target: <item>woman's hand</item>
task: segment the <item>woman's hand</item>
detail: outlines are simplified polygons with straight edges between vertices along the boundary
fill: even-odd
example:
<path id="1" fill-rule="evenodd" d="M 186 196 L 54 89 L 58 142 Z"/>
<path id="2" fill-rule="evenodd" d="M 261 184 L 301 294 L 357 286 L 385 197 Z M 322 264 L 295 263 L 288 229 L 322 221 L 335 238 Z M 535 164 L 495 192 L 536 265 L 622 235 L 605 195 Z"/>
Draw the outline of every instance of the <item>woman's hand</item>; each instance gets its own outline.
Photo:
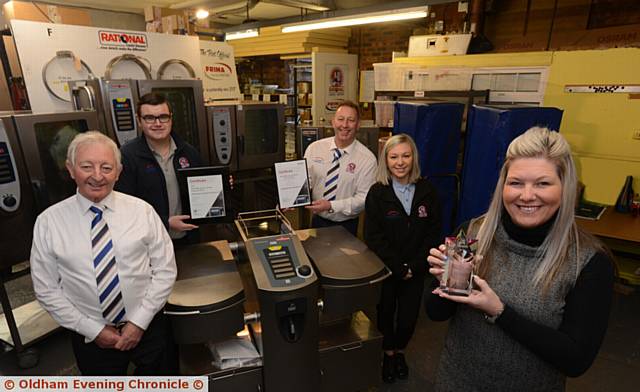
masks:
<path id="1" fill-rule="evenodd" d="M 429 271 L 430 274 L 437 278 L 439 282 L 442 282 L 442 276 L 444 272 L 444 266 L 447 258 L 445 254 L 446 247 L 443 243 L 437 248 L 431 248 L 427 260 L 430 266 Z"/>
<path id="2" fill-rule="evenodd" d="M 478 289 L 473 289 L 469 296 L 462 296 L 450 295 L 441 291 L 438 287 L 431 293 L 438 295 L 443 298 L 450 300 L 454 302 L 466 304 L 481 311 L 490 316 L 494 316 L 500 314 L 504 309 L 504 305 L 496 293 L 491 288 L 486 281 L 477 276 L 474 276 L 474 282 Z"/>

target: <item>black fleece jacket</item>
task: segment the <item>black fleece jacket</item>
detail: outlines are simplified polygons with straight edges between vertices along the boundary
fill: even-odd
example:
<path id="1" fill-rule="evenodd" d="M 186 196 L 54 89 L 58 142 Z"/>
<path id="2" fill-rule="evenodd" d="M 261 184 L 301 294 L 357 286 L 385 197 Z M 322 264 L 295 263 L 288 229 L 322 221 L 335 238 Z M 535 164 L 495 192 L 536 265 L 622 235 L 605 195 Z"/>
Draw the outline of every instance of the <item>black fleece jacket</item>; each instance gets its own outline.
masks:
<path id="1" fill-rule="evenodd" d="M 364 236 L 367 246 L 374 251 L 391 270 L 395 279 L 402 279 L 410 268 L 414 276 L 424 276 L 427 269 L 427 258 L 429 249 L 436 246 L 442 242 L 441 232 L 442 228 L 441 219 L 441 210 L 435 187 L 427 179 L 419 179 L 416 184 L 410 215 L 407 215 L 400 201 L 395 194 L 392 185 L 384 185 L 377 183 L 372 186 L 367 195 L 365 206 L 366 215 Z"/>
<path id="2" fill-rule="evenodd" d="M 140 198 L 151 204 L 162 220 L 168 230 L 169 206 L 165 177 L 162 170 L 151 150 L 143 134 L 127 143 L 121 148 L 123 169 L 118 181 L 115 186 L 115 190 Z M 176 172 L 181 168 L 202 166 L 200 154 L 193 146 L 185 142 L 172 132 L 172 137 L 176 145 L 176 149 L 173 159 L 173 165 Z"/>

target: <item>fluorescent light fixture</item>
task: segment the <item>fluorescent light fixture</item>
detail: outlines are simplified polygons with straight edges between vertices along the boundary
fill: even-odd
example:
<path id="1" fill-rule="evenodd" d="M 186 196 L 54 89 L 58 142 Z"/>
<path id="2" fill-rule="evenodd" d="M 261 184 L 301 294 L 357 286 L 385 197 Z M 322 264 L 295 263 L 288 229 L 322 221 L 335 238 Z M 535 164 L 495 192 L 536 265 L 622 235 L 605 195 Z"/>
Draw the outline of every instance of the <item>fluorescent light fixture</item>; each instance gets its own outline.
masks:
<path id="1" fill-rule="evenodd" d="M 242 30 L 240 31 L 228 32 L 227 31 L 225 40 L 231 40 L 247 38 L 255 37 L 259 36 L 259 31 L 256 27 L 252 29 Z"/>
<path id="2" fill-rule="evenodd" d="M 209 15 L 209 11 L 202 9 L 198 9 L 195 15 L 197 19 L 204 19 L 208 17 Z"/>
<path id="3" fill-rule="evenodd" d="M 310 21 L 283 25 L 281 29 L 283 33 L 304 31 L 339 27 L 352 26 L 366 24 L 394 21 L 422 18 L 427 17 L 427 6 L 415 7 L 396 10 L 391 10 L 355 15 L 312 20 Z"/>

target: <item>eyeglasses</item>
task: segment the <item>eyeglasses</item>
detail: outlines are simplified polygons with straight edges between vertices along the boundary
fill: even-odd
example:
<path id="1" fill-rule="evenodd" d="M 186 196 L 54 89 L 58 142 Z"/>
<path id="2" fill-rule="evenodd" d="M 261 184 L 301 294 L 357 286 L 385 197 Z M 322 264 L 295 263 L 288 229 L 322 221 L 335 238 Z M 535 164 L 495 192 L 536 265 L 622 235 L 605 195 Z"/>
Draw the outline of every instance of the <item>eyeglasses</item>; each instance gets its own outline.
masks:
<path id="1" fill-rule="evenodd" d="M 169 114 L 162 114 L 158 116 L 149 115 L 145 115 L 141 117 L 143 121 L 147 124 L 153 124 L 157 120 L 161 123 L 167 123 L 171 120 L 172 116 Z"/>

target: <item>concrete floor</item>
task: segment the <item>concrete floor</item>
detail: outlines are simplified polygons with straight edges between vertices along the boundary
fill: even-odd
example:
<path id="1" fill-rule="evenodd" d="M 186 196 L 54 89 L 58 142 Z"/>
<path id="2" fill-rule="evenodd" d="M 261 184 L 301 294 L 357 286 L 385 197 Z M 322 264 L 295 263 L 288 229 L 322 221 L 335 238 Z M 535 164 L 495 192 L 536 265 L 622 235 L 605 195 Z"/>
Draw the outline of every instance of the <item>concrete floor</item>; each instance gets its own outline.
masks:
<path id="1" fill-rule="evenodd" d="M 567 392 L 581 392 L 602 391 L 611 392 L 636 391 L 640 390 L 640 289 L 628 294 L 615 293 L 608 331 L 603 346 L 591 369 L 582 376 L 574 379 L 568 379 Z M 446 323 L 430 322 L 422 311 L 416 332 L 407 350 L 406 356 L 411 370 L 408 380 L 398 381 L 393 384 L 381 386 L 378 391 L 393 392 L 432 391 L 438 361 L 447 327 Z M 17 368 L 15 352 L 5 344 L 0 353 L 0 375 L 79 375 L 71 350 L 67 332 L 61 330 L 33 345 L 39 351 L 40 361 L 36 367 L 25 370 Z M 33 299 L 29 275 L 7 284 L 7 288 L 14 307 Z"/>

